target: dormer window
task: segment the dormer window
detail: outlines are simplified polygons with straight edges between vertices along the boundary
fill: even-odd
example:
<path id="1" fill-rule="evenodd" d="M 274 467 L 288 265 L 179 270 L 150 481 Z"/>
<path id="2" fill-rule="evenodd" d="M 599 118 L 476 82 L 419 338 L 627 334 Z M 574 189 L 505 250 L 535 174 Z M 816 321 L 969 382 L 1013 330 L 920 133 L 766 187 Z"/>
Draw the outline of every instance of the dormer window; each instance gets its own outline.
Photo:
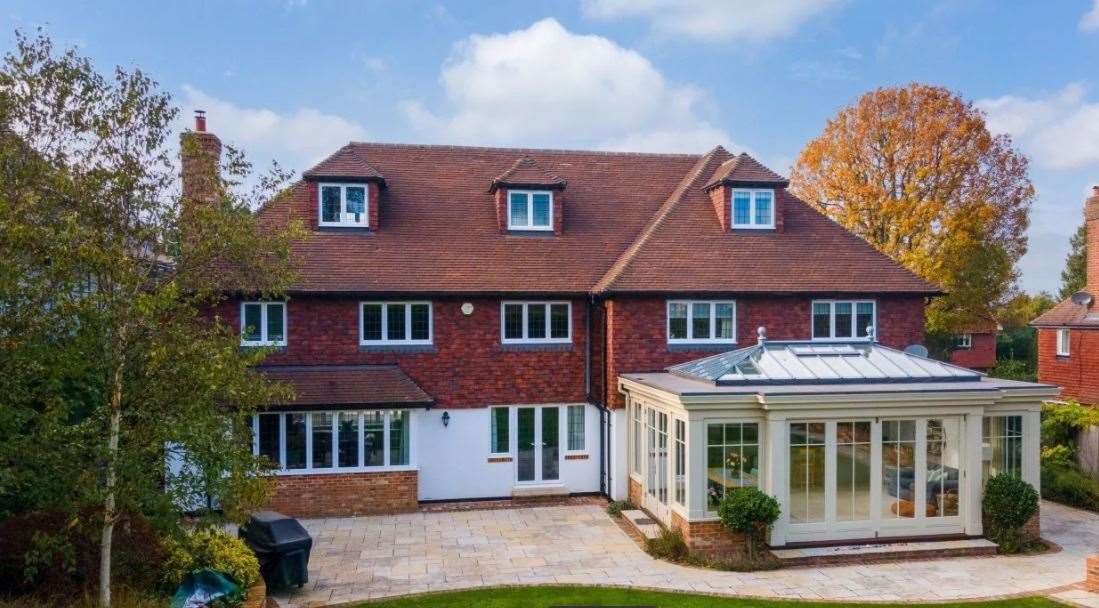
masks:
<path id="1" fill-rule="evenodd" d="M 550 191 L 514 190 L 508 190 L 508 230 L 528 230 L 549 231 L 553 230 L 553 197 Z"/>
<path id="2" fill-rule="evenodd" d="M 369 199 L 369 190 L 366 184 L 321 183 L 318 187 L 319 197 L 319 226 L 356 227 L 369 227 L 369 215 L 368 211 Z"/>
<path id="3" fill-rule="evenodd" d="M 731 201 L 732 211 L 732 229 L 771 229 L 775 227 L 774 216 L 774 190 L 768 189 L 738 189 L 732 189 Z"/>

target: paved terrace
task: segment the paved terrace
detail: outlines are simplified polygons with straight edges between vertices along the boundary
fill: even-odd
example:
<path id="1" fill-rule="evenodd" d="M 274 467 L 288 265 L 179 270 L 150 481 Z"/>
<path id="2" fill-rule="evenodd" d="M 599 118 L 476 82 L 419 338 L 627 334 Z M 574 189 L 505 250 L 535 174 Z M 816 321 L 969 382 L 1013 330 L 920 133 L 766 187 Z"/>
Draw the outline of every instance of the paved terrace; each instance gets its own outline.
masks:
<path id="1" fill-rule="evenodd" d="M 540 507 L 307 520 L 302 521 L 315 540 L 310 566 L 310 583 L 300 590 L 281 591 L 276 596 L 281 605 L 302 607 L 407 594 L 487 586 L 529 584 L 571 584 L 629 586 L 729 595 L 819 600 L 878 601 L 935 601 L 1043 594 L 1083 580 L 1085 556 L 1099 549 L 1099 515 L 1043 501 L 1041 518 L 1044 537 L 1061 545 L 1064 551 L 1035 556 L 963 558 L 865 565 L 789 569 L 755 573 L 721 572 L 680 566 L 648 557 L 598 505 Z"/>

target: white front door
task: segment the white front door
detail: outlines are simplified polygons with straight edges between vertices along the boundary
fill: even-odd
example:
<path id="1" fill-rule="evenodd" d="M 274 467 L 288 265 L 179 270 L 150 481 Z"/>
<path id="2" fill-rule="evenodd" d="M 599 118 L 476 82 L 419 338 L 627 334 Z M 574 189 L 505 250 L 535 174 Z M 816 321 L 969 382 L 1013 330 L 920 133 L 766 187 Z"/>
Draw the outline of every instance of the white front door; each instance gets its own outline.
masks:
<path id="1" fill-rule="evenodd" d="M 560 477 L 560 408 L 556 406 L 517 407 L 517 439 L 516 480 L 520 483 L 557 483 Z"/>
<path id="2" fill-rule="evenodd" d="M 789 542 L 800 542 L 916 535 L 963 532 L 961 490 L 964 476 L 962 440 L 962 419 L 958 417 L 825 420 L 789 423 Z"/>
<path id="3" fill-rule="evenodd" d="M 644 438 L 646 459 L 643 507 L 663 522 L 670 525 L 669 492 L 669 418 L 667 413 L 647 407 L 644 411 Z"/>

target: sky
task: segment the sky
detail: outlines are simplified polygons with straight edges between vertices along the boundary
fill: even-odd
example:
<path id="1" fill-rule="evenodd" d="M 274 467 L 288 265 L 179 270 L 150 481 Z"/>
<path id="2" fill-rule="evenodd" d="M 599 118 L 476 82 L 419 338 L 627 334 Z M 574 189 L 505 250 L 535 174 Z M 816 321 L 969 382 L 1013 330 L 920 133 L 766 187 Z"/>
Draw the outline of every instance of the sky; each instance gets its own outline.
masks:
<path id="1" fill-rule="evenodd" d="M 180 129 L 196 107 L 207 110 L 209 129 L 264 167 L 272 158 L 299 173 L 350 140 L 604 149 L 664 152 L 703 152 L 717 145 L 750 153 L 784 175 L 806 143 L 821 133 L 828 119 L 868 90 L 918 81 L 948 87 L 986 112 L 990 130 L 1010 135 L 1029 160 L 1037 198 L 1032 210 L 1028 254 L 1020 261 L 1020 286 L 1027 291 L 1058 290 L 1070 235 L 1081 222 L 1083 201 L 1099 176 L 1099 0 L 967 0 L 883 2 L 868 0 L 572 0 L 493 2 L 279 0 L 275 1 L 146 2 L 6 0 L 0 8 L 5 51 L 13 46 L 14 30 L 43 27 L 59 46 L 75 46 L 103 71 L 115 66 L 138 67 L 152 75 L 181 107 Z"/>

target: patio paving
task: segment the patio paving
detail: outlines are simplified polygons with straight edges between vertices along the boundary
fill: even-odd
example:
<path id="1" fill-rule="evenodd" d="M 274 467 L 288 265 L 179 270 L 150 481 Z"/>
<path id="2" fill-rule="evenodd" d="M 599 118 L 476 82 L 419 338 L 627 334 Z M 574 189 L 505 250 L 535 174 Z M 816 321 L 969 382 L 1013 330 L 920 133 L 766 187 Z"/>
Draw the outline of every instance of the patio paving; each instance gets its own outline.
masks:
<path id="1" fill-rule="evenodd" d="M 407 594 L 487 586 L 529 584 L 574 584 L 627 586 L 731 595 L 820 600 L 877 601 L 935 601 L 1043 594 L 1061 590 L 1083 579 L 1085 556 L 1099 550 L 1099 515 L 1043 501 L 1042 508 L 1042 536 L 1062 546 L 1061 552 L 1019 557 L 979 557 L 878 564 L 789 569 L 754 573 L 721 572 L 675 565 L 648 557 L 598 505 L 562 506 L 303 520 L 315 541 L 309 569 L 310 581 L 305 587 L 275 594 L 281 606 L 307 607 Z"/>

